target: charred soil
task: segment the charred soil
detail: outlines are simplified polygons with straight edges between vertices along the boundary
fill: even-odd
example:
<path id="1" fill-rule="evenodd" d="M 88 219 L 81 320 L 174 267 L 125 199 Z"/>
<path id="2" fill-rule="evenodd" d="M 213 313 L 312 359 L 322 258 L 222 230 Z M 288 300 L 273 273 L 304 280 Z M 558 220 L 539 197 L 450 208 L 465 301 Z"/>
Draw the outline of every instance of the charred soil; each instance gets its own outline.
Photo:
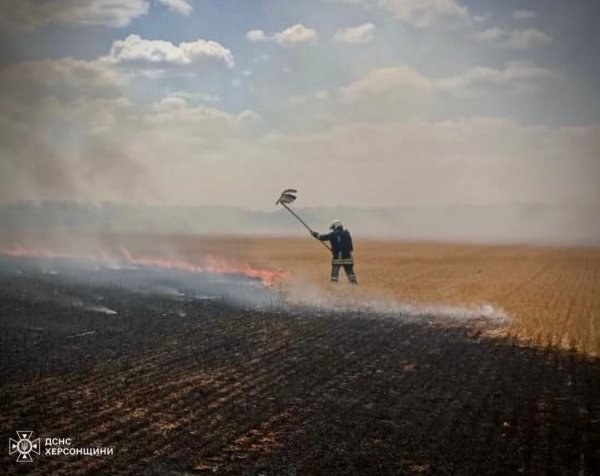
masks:
<path id="1" fill-rule="evenodd" d="M 239 309 L 215 300 L 189 300 L 181 297 L 137 294 L 117 286 L 92 287 L 27 276 L 0 276 L 1 434 L 5 442 L 19 430 L 32 430 L 39 438 L 72 438 L 75 447 L 113 447 L 114 455 L 97 457 L 34 455 L 34 463 L 15 463 L 15 455 L 1 454 L 0 473 L 21 474 L 263 474 L 267 475 L 334 474 L 558 474 L 565 475 L 600 474 L 600 361 L 556 348 L 530 348 L 508 340 L 487 338 L 479 322 L 454 327 L 425 318 L 421 320 L 367 314 L 301 310 Z M 86 309 L 77 304 L 88 297 L 102 295 L 103 308 Z"/>

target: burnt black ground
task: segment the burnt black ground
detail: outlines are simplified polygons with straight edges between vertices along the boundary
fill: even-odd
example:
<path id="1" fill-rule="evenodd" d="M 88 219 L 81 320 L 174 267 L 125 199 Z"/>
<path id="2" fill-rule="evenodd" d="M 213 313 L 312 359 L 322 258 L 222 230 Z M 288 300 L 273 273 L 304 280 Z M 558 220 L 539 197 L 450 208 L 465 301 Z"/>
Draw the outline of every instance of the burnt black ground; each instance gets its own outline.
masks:
<path id="1" fill-rule="evenodd" d="M 55 281 L 52 276 L 0 275 L 0 433 L 6 449 L 0 459 L 1 474 L 262 474 L 266 475 L 341 474 L 445 474 L 452 475 L 513 474 L 600 475 L 600 362 L 574 352 L 523 347 L 506 340 L 485 338 L 481 325 L 449 326 L 431 319 L 413 323 L 397 317 L 311 311 L 245 310 L 217 301 L 134 293 L 116 285 L 93 286 Z M 114 446 L 113 456 L 35 456 L 34 463 L 16 463 L 6 448 L 15 430 L 33 430 L 41 439 L 72 437 L 74 447 Z M 84 309 L 81 303 L 95 302 L 118 312 L 112 315 Z"/>

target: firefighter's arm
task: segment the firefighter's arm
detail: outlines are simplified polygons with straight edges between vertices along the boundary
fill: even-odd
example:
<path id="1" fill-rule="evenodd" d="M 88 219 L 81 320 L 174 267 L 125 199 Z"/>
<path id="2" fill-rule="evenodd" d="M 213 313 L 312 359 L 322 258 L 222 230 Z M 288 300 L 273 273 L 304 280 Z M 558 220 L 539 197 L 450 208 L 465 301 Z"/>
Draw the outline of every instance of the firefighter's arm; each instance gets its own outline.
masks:
<path id="1" fill-rule="evenodd" d="M 314 231 L 310 233 L 312 236 L 321 241 L 326 241 L 330 239 L 330 234 L 325 235 L 321 235 L 317 232 Z"/>

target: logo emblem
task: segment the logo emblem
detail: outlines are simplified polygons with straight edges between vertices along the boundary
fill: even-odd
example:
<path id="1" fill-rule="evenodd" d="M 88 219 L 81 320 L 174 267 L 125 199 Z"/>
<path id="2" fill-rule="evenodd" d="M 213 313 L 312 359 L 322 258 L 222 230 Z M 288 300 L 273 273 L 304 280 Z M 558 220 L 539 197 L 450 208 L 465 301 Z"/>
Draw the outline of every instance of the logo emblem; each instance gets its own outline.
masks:
<path id="1" fill-rule="evenodd" d="M 32 431 L 17 431 L 18 440 L 9 437 L 9 454 L 19 453 L 16 462 L 32 462 L 33 460 L 30 453 L 40 454 L 40 438 L 31 441 Z"/>

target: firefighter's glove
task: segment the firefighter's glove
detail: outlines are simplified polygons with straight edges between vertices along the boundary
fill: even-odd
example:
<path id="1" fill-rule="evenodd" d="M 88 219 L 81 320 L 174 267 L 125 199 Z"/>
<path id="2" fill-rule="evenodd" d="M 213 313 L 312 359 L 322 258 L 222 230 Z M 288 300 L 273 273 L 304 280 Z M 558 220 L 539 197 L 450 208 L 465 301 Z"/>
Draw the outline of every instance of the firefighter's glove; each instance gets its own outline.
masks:
<path id="1" fill-rule="evenodd" d="M 318 238 L 319 235 L 318 232 L 314 231 L 311 231 L 310 233 L 314 238 Z"/>

